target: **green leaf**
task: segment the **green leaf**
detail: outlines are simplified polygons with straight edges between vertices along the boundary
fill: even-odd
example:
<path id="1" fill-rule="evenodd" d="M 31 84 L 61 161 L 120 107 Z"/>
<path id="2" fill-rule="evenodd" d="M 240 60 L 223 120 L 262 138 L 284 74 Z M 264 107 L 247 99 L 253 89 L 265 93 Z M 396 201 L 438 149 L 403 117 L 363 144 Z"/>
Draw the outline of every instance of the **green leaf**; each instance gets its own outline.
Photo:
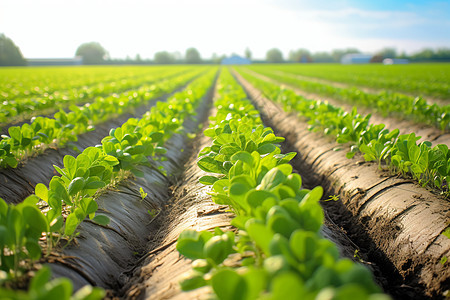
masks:
<path id="1" fill-rule="evenodd" d="M 43 232 L 48 232 L 49 230 L 49 225 L 46 218 L 38 208 L 34 206 L 25 206 L 22 211 L 24 218 L 29 225 L 29 227 L 27 231 L 29 236 L 35 239 L 39 239 L 41 236 Z"/>
<path id="2" fill-rule="evenodd" d="M 269 171 L 266 174 L 263 178 L 260 185 L 256 188 L 259 190 L 269 190 L 284 182 L 286 178 L 286 176 L 279 167 L 274 167 L 276 168 L 273 168 Z"/>
<path id="3" fill-rule="evenodd" d="M 0 216 L 6 216 L 6 214 L 8 210 L 8 205 L 0 196 Z"/>
<path id="4" fill-rule="evenodd" d="M 75 173 L 77 169 L 77 163 L 76 159 L 72 156 L 68 155 L 65 155 L 63 160 L 64 166 L 70 176 L 69 180 L 70 179 L 72 179 L 75 175 Z"/>
<path id="5" fill-rule="evenodd" d="M 184 275 L 183 275 L 180 281 L 180 286 L 182 291 L 188 291 L 196 289 L 204 286 L 208 284 L 207 283 L 203 277 L 203 273 L 196 271 L 192 271 L 188 273 Z"/>
<path id="6" fill-rule="evenodd" d="M 250 166 L 254 165 L 253 164 L 253 159 L 252 155 L 248 152 L 242 151 L 236 153 L 230 158 L 233 163 L 234 163 L 239 160 L 244 162 Z"/>
<path id="7" fill-rule="evenodd" d="M 215 173 L 222 173 L 222 165 L 218 160 L 217 162 L 214 158 L 207 156 L 202 158 L 197 162 L 197 164 L 201 170 L 202 169 L 203 171 Z"/>
<path id="8" fill-rule="evenodd" d="M 44 288 L 45 288 L 45 293 L 42 297 L 47 300 L 51 300 L 70 299 L 71 294 L 73 289 L 72 284 L 70 280 L 66 278 L 57 278 L 46 284 Z"/>
<path id="9" fill-rule="evenodd" d="M 105 225 L 105 226 L 109 224 L 110 222 L 110 218 L 105 215 L 97 215 L 91 220 L 94 222 L 101 225 Z"/>
<path id="10" fill-rule="evenodd" d="M 57 172 L 63 176 L 68 177 L 66 178 L 72 177 L 64 171 L 64 170 L 59 167 L 55 165 L 53 165 L 53 166 Z"/>
<path id="11" fill-rule="evenodd" d="M 262 250 L 267 256 L 269 253 L 269 248 L 270 242 L 273 236 L 273 232 L 261 222 L 255 219 L 251 219 L 245 223 L 246 231 L 247 231 L 249 235 Z"/>
<path id="12" fill-rule="evenodd" d="M 271 215 L 271 211 L 277 206 L 275 206 L 270 210 L 269 211 L 268 215 L 267 213 L 268 219 L 267 226 L 273 230 L 273 232 L 279 233 L 288 238 L 291 236 L 292 232 L 298 228 L 298 224 L 295 223 L 290 217 L 287 213 L 283 214 L 275 214 Z"/>
<path id="13" fill-rule="evenodd" d="M 94 189 L 96 190 L 104 187 L 107 185 L 102 181 L 90 181 L 92 182 L 88 182 L 84 187 L 84 189 Z"/>
<path id="14" fill-rule="evenodd" d="M 233 252 L 232 247 L 234 243 L 227 234 L 223 234 L 218 236 L 214 236 L 207 241 L 204 246 L 204 253 L 205 257 L 213 260 L 217 264 L 221 263 Z"/>
<path id="15" fill-rule="evenodd" d="M 151 137 L 152 143 L 156 143 L 160 141 L 163 137 L 165 135 L 161 132 L 153 132 L 149 135 L 150 139 Z"/>
<path id="16" fill-rule="evenodd" d="M 75 195 L 84 188 L 85 184 L 85 181 L 83 177 L 75 177 L 70 183 L 68 189 L 68 193 L 70 196 L 74 196 Z"/>
<path id="17" fill-rule="evenodd" d="M 291 234 L 291 236 L 289 241 L 291 249 L 299 261 L 305 262 L 313 258 L 315 252 L 317 248 L 316 244 L 317 236 L 313 232 L 297 230 Z"/>
<path id="18" fill-rule="evenodd" d="M 114 136 L 119 142 L 122 141 L 123 138 L 122 129 L 123 128 L 119 127 L 117 128 L 116 128 L 114 132 Z"/>
<path id="19" fill-rule="evenodd" d="M 267 286 L 267 275 L 265 271 L 263 270 L 251 268 L 246 272 L 243 275 L 246 282 L 246 292 L 245 299 L 258 299 L 261 292 L 264 291 Z"/>
<path id="20" fill-rule="evenodd" d="M 128 133 L 123 136 L 123 140 L 128 141 L 129 145 L 135 145 L 138 141 L 139 139 L 135 136 L 132 135 Z"/>
<path id="21" fill-rule="evenodd" d="M 105 166 L 99 165 L 95 165 L 97 166 L 93 166 L 88 169 L 89 171 L 90 176 L 98 176 L 102 174 L 105 170 L 106 169 Z"/>
<path id="22" fill-rule="evenodd" d="M 117 158 L 113 156 L 109 155 L 108 155 L 106 156 L 105 156 L 103 160 L 111 166 L 115 166 L 115 165 L 119 164 L 119 162 Z"/>
<path id="23" fill-rule="evenodd" d="M 213 128 L 208 128 L 204 130 L 203 133 L 205 136 L 213 138 L 214 136 L 215 138 L 215 129 Z"/>
<path id="24" fill-rule="evenodd" d="M 40 198 L 33 194 L 31 195 L 24 199 L 25 200 L 21 203 L 32 206 L 36 206 L 37 204 L 40 200 Z"/>
<path id="25" fill-rule="evenodd" d="M 232 155 L 236 153 L 241 150 L 238 147 L 232 146 L 228 144 L 221 146 L 219 152 L 221 154 L 228 155 Z"/>
<path id="26" fill-rule="evenodd" d="M 48 191 L 47 187 L 43 184 L 42 183 L 38 183 L 35 187 L 35 194 L 41 199 L 46 202 L 48 202 Z"/>
<path id="27" fill-rule="evenodd" d="M 301 203 L 310 202 L 319 202 L 323 194 L 323 189 L 321 186 L 317 186 L 307 194 L 303 199 Z"/>
<path id="28" fill-rule="evenodd" d="M 10 167 L 15 168 L 17 167 L 18 163 L 17 159 L 15 157 L 7 156 L 8 157 L 4 158 L 6 162 Z"/>
<path id="29" fill-rule="evenodd" d="M 37 291 L 44 287 L 46 283 L 50 280 L 51 276 L 51 272 L 49 267 L 45 266 L 43 266 L 35 275 L 35 276 L 31 278 L 31 281 L 29 289 L 31 291 Z"/>
<path id="30" fill-rule="evenodd" d="M 261 190 L 251 190 L 246 196 L 246 201 L 249 205 L 251 207 L 254 209 L 262 205 L 263 202 L 268 198 L 275 198 L 277 197 L 273 194 L 267 191 Z"/>
<path id="31" fill-rule="evenodd" d="M 79 220 L 76 214 L 74 213 L 70 213 L 72 214 L 69 214 L 67 218 L 66 218 L 64 234 L 68 236 L 71 236 L 75 231 L 82 220 Z"/>
<path id="32" fill-rule="evenodd" d="M 22 136 L 20 127 L 16 126 L 12 126 L 8 128 L 8 130 L 9 136 L 17 141 L 21 141 L 21 138 Z"/>
<path id="33" fill-rule="evenodd" d="M 36 260 L 40 259 L 41 255 L 41 248 L 38 242 L 36 241 L 32 241 L 28 240 L 25 245 L 26 248 L 28 252 L 29 256 L 32 260 Z"/>
<path id="34" fill-rule="evenodd" d="M 158 146 L 156 147 L 155 148 L 155 154 L 160 155 L 165 154 L 167 151 L 167 149 L 163 147 Z"/>
<path id="35" fill-rule="evenodd" d="M 271 299 L 275 299 L 292 300 L 302 299 L 306 296 L 306 292 L 304 287 L 303 280 L 295 273 L 291 271 L 287 271 L 289 272 L 284 272 L 272 279 L 270 291 L 272 292 Z"/>
<path id="36" fill-rule="evenodd" d="M 277 148 L 275 145 L 268 143 L 270 144 L 265 144 L 259 147 L 258 146 L 257 152 L 262 155 L 262 154 L 266 154 L 271 153 Z"/>
<path id="37" fill-rule="evenodd" d="M 212 176 L 202 176 L 199 180 L 199 182 L 205 185 L 211 185 L 215 183 L 215 182 L 219 180 L 219 178 Z"/>
<path id="38" fill-rule="evenodd" d="M 212 234 L 208 232 L 198 232 L 194 230 L 184 230 L 179 236 L 176 248 L 183 255 L 188 258 L 193 259 L 205 258 L 203 251 L 203 248 L 207 240 L 209 240 L 212 236 Z"/>
<path id="39" fill-rule="evenodd" d="M 211 283 L 213 289 L 215 293 L 220 300 L 244 300 L 246 295 L 247 289 L 246 283 L 244 278 L 239 275 L 235 270 L 229 269 L 221 269 L 212 276 Z"/>
<path id="40" fill-rule="evenodd" d="M 289 186 L 295 193 L 298 193 L 300 189 L 302 184 L 302 180 L 300 175 L 295 173 L 291 173 L 293 174 L 289 174 L 284 182 L 284 184 Z"/>

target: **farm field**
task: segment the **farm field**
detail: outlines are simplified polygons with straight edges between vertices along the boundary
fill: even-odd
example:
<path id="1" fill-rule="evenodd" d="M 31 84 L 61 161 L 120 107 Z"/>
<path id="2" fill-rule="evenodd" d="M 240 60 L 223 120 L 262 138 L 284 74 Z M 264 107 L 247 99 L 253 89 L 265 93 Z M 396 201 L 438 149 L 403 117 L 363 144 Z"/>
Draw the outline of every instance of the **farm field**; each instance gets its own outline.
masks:
<path id="1" fill-rule="evenodd" d="M 74 291 L 76 299 L 192 299 L 213 297 L 225 299 L 445 299 L 450 293 L 450 102 L 450 65 L 442 64 L 344 66 L 340 65 L 263 64 L 228 67 L 197 65 L 48 68 L 0 68 L 0 299 L 69 299 Z"/>

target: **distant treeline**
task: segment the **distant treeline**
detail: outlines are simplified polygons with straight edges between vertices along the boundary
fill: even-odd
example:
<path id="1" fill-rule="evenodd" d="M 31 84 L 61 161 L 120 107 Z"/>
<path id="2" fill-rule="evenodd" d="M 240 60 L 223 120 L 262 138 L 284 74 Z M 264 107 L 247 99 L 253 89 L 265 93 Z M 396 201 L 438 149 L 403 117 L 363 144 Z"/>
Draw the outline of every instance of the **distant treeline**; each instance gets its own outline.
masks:
<path id="1" fill-rule="evenodd" d="M 172 53 L 165 51 L 156 52 L 153 59 L 142 59 L 139 54 L 134 58 L 128 57 L 124 59 L 111 59 L 106 49 L 96 42 L 90 42 L 80 45 L 76 50 L 75 55 L 82 58 L 82 62 L 87 65 L 108 64 L 118 65 L 123 64 L 134 64 L 138 65 L 157 64 L 219 64 L 228 56 L 215 54 L 210 58 L 202 58 L 198 50 L 194 48 L 187 49 L 183 56 L 180 52 Z M 274 48 L 267 51 L 265 59 L 252 59 L 252 52 L 247 48 L 244 55 L 246 59 L 256 63 L 281 63 L 285 62 L 322 63 L 340 63 L 343 56 L 347 54 L 352 54 L 363 53 L 356 48 L 340 49 L 336 49 L 329 52 L 310 52 L 309 50 L 302 48 L 290 51 L 287 57 L 283 57 L 283 53 L 278 49 Z M 395 48 L 385 48 L 372 55 L 371 62 L 380 62 L 385 58 L 400 58 L 407 59 L 412 62 L 450 62 L 450 48 L 430 49 L 425 49 L 410 55 L 403 53 L 398 54 Z M 19 48 L 15 45 L 11 39 L 0 33 L 0 66 L 22 66 L 27 65 L 27 61 L 23 56 Z"/>
<path id="2" fill-rule="evenodd" d="M 245 50 L 245 57 L 255 63 L 273 63 L 292 62 L 315 63 L 340 63 L 343 56 L 347 54 L 357 54 L 362 52 L 355 48 L 341 49 L 336 49 L 329 52 L 311 52 L 306 49 L 301 49 L 290 51 L 288 57 L 284 58 L 282 52 L 275 48 L 267 51 L 265 59 L 252 59 L 250 49 Z M 109 59 L 103 62 L 107 64 L 177 64 L 188 63 L 220 64 L 223 59 L 228 57 L 224 55 L 220 56 L 215 55 L 211 58 L 206 59 L 202 59 L 199 52 L 194 47 L 189 50 L 195 53 L 195 61 L 187 55 L 183 57 L 178 53 L 170 53 L 166 51 L 157 52 L 153 59 L 141 59 L 139 55 L 134 59 L 130 58 L 122 59 Z M 412 62 L 450 62 L 450 48 L 430 49 L 425 49 L 410 55 L 403 53 L 398 53 L 394 48 L 386 48 L 374 53 L 371 62 L 380 62 L 385 58 L 396 58 L 407 59 Z"/>

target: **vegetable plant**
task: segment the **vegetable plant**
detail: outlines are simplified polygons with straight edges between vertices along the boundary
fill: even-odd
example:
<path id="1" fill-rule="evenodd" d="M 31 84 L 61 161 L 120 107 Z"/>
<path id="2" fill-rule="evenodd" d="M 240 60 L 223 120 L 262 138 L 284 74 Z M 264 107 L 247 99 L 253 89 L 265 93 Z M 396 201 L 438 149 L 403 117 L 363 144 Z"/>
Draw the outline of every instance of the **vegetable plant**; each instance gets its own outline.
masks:
<path id="1" fill-rule="evenodd" d="M 231 223 L 237 230 L 225 232 L 216 227 L 215 232 L 187 230 L 181 233 L 177 245 L 177 250 L 186 257 L 192 259 L 192 271 L 186 274 L 180 284 L 183 290 L 190 290 L 207 285 L 211 286 L 218 299 L 316 299 L 327 295 L 335 299 L 344 299 L 350 294 L 358 295 L 362 300 L 377 296 L 381 299 L 388 299 L 373 282 L 370 272 L 366 268 L 347 259 L 340 259 L 335 245 L 320 236 L 320 230 L 325 216 L 319 203 L 322 196 L 322 187 L 317 187 L 312 190 L 303 189 L 300 175 L 292 173 L 292 167 L 287 163 L 294 157 L 295 153 L 281 154 L 278 143 L 285 139 L 275 136 L 270 128 L 264 128 L 258 115 L 228 71 L 224 69 L 219 80 L 219 99 L 215 102 L 218 109 L 216 117 L 211 118 L 211 125 L 203 133 L 213 139 L 212 145 L 205 148 L 199 153 L 198 166 L 209 174 L 199 179 L 202 183 L 212 185 L 211 198 L 215 203 L 228 205 L 237 214 Z"/>

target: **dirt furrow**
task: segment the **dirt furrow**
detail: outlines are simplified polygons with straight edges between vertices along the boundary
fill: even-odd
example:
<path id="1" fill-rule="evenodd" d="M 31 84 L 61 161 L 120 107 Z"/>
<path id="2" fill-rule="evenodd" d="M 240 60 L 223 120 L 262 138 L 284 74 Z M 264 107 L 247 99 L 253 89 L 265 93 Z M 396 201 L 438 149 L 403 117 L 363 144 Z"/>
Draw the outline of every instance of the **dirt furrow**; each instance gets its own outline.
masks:
<path id="1" fill-rule="evenodd" d="M 286 114 L 283 110 L 266 98 L 239 75 L 235 74 L 272 128 L 287 139 L 287 146 L 298 153 L 294 163 L 308 184 L 322 185 L 329 194 L 339 195 L 339 202 L 323 205 L 334 222 L 349 232 L 356 244 L 366 251 L 370 259 L 380 267 L 387 282 L 385 289 L 399 299 L 422 299 L 426 297 L 441 297 L 450 285 L 450 269 L 441 263 L 441 257 L 450 257 L 450 239 L 441 234 L 449 224 L 450 202 L 426 190 L 407 180 L 391 177 L 377 170 L 376 164 L 364 162 L 361 157 L 349 161 L 345 156 L 345 151 L 329 151 L 339 145 L 325 136 L 307 130 L 307 124 L 298 120 L 297 116 Z"/>

